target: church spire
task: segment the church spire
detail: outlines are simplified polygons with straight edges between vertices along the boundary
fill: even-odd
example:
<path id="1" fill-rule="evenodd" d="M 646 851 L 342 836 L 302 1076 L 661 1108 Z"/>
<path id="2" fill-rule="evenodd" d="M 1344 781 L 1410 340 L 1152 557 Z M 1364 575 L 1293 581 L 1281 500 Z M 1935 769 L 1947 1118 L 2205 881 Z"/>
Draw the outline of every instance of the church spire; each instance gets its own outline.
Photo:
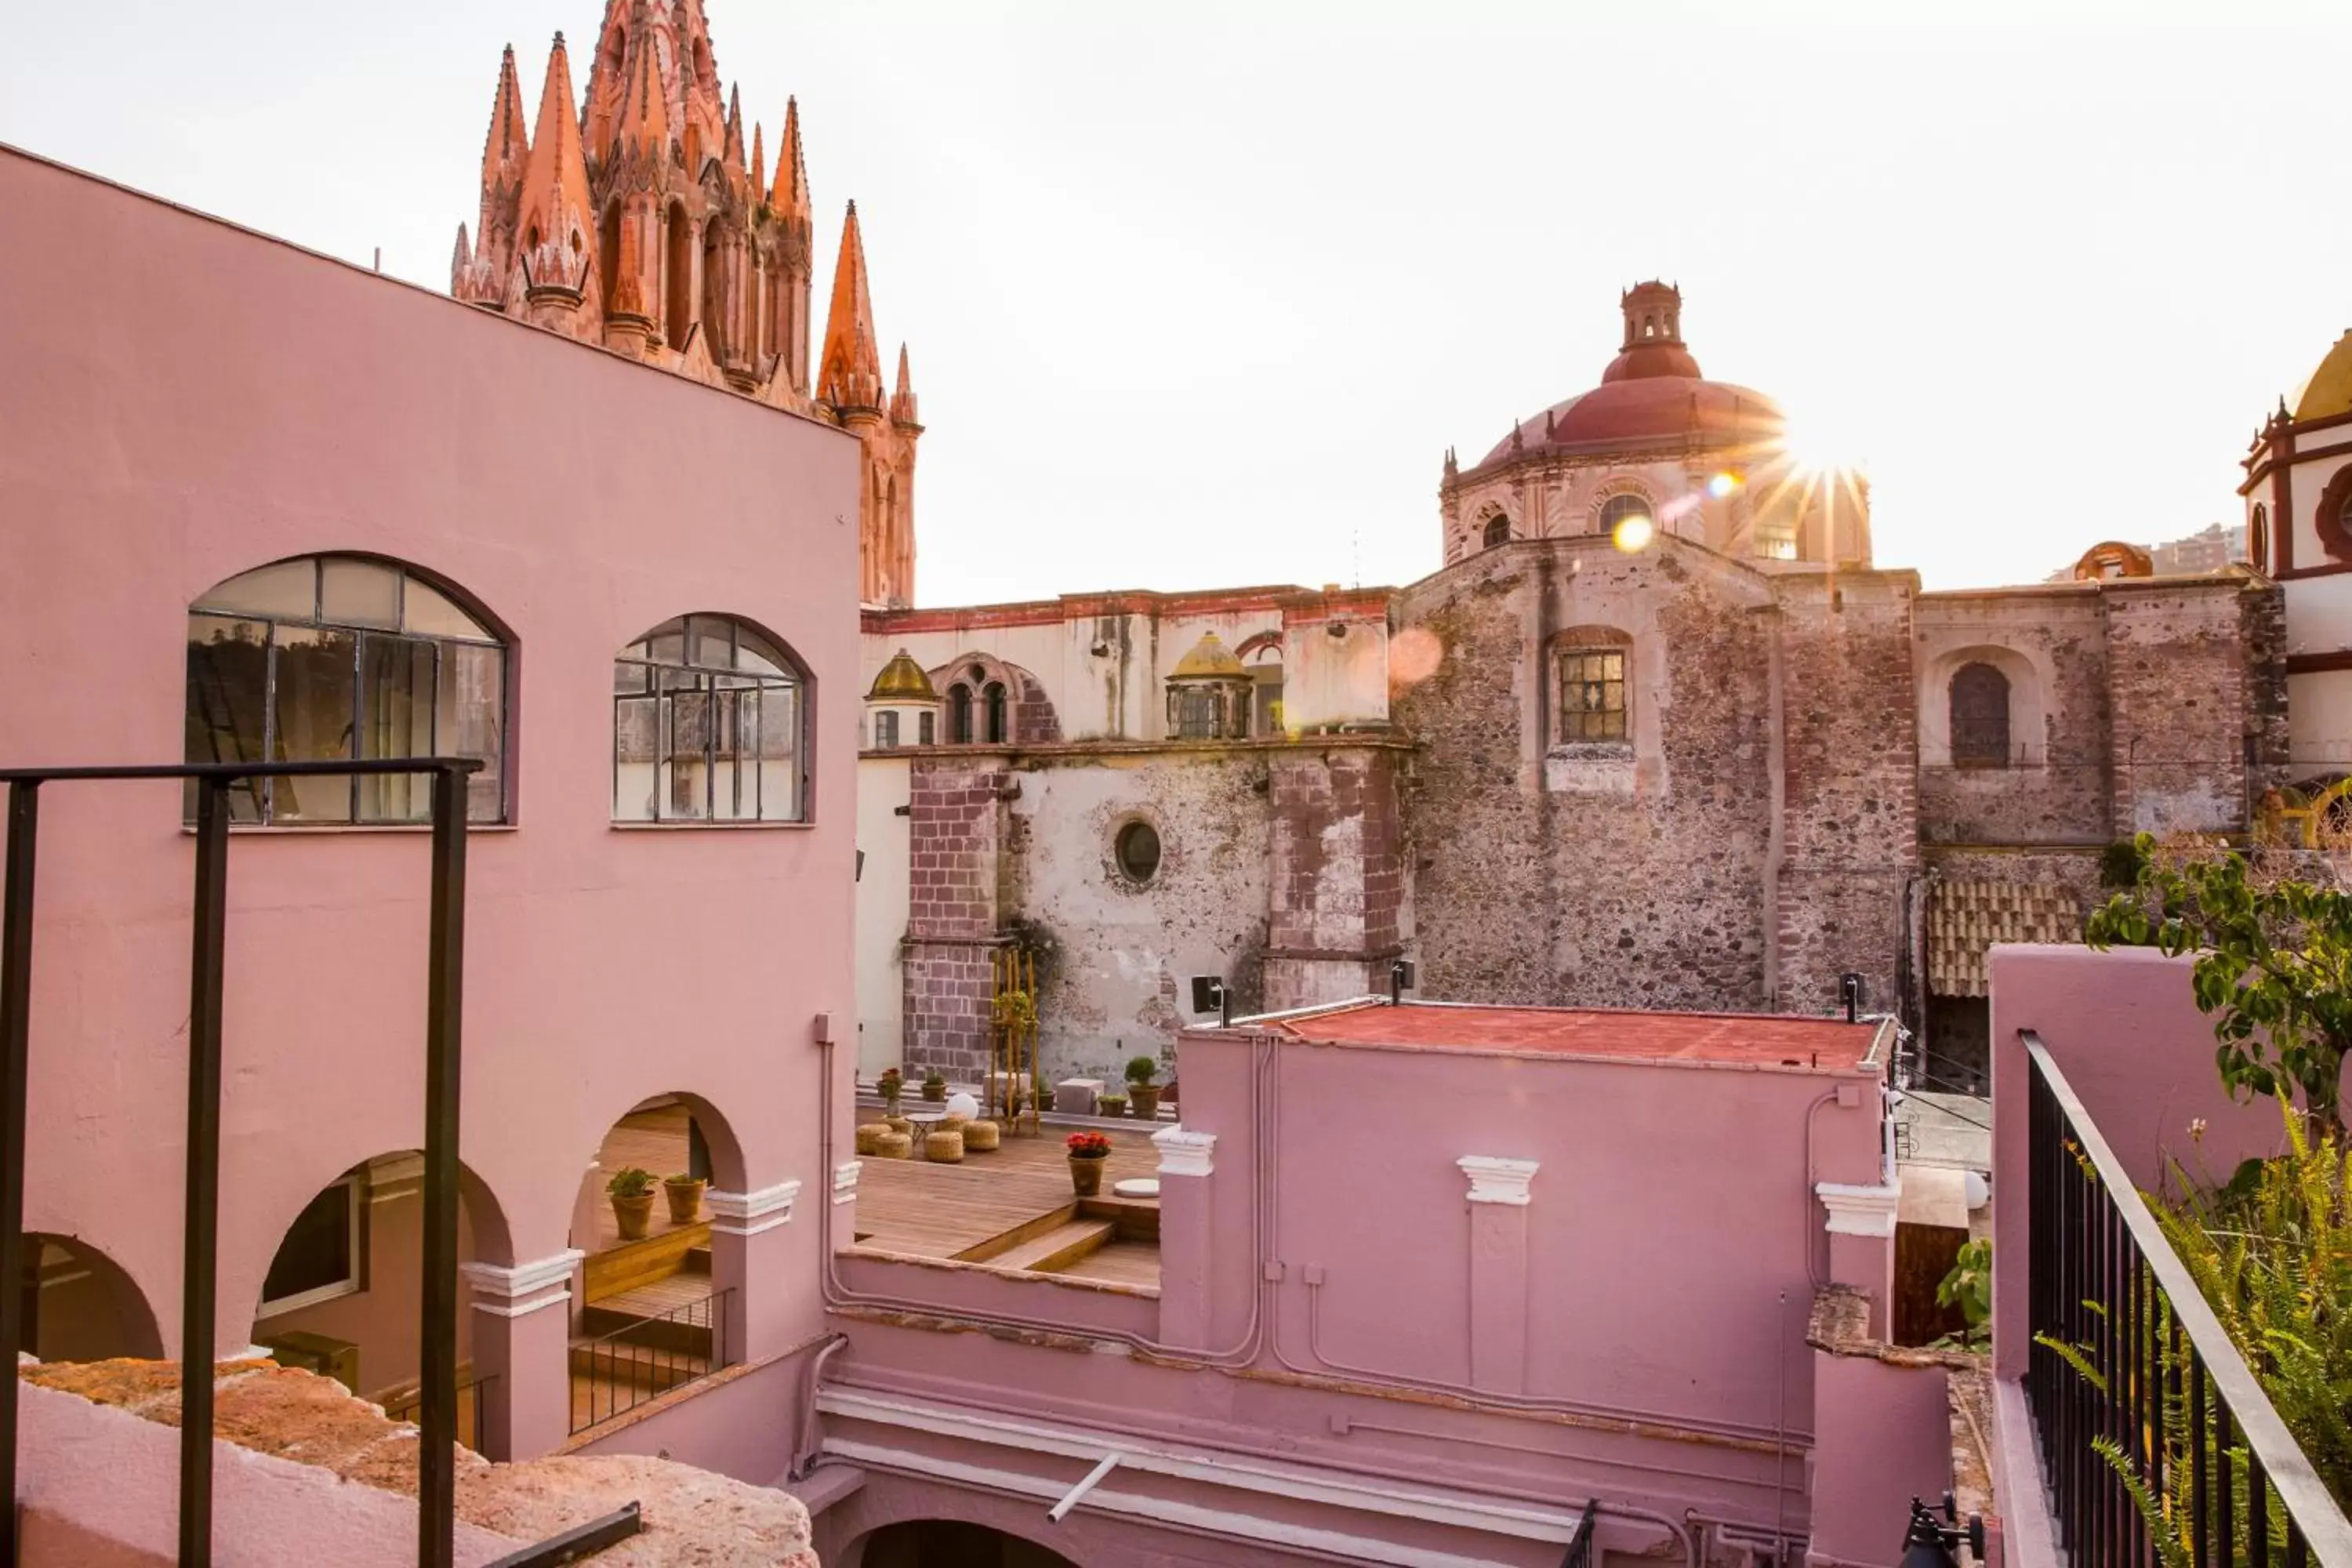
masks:
<path id="1" fill-rule="evenodd" d="M 876 342 L 867 276 L 855 200 L 848 205 L 835 271 L 824 346 L 820 363 L 818 395 L 839 409 L 880 410 L 882 403 L 881 372 Z"/>
<path id="2" fill-rule="evenodd" d="M 889 411 L 893 423 L 908 426 L 919 426 L 917 399 L 911 386 L 908 349 L 902 342 L 898 363 L 896 388 L 890 402 Z"/>
<path id="3" fill-rule="evenodd" d="M 493 189 L 511 184 L 520 174 L 530 150 L 513 47 L 509 44 L 504 51 L 484 153 L 481 180 L 486 205 Z"/>
<path id="4" fill-rule="evenodd" d="M 552 286 L 579 290 L 589 268 L 587 247 L 592 207 L 585 163 L 580 141 L 567 48 L 560 31 L 552 40 L 520 205 L 520 256 L 530 287 Z"/>
<path id="5" fill-rule="evenodd" d="M 805 218 L 809 216 L 807 187 L 796 99 L 788 99 L 787 114 L 781 138 L 773 184 L 768 202 L 778 216 Z"/>
<path id="6" fill-rule="evenodd" d="M 763 126 L 755 121 L 753 132 L 751 179 L 755 202 L 766 190 Z"/>
<path id="7" fill-rule="evenodd" d="M 739 83 L 731 89 L 726 117 L 722 153 L 723 161 L 731 171 L 740 172 L 744 169 L 745 147 L 741 132 L 741 110 Z"/>

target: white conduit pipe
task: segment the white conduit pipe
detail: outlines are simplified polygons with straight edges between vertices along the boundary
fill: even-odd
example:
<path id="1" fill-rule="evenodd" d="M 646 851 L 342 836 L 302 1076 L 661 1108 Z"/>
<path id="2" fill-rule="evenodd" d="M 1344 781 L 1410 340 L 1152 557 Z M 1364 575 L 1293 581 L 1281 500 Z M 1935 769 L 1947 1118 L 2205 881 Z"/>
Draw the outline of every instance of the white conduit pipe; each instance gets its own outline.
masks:
<path id="1" fill-rule="evenodd" d="M 1118 1465 L 1120 1457 L 1117 1452 L 1106 1453 L 1100 1461 L 1049 1510 L 1046 1516 L 1050 1522 L 1060 1523 L 1084 1497 L 1097 1487 Z"/>

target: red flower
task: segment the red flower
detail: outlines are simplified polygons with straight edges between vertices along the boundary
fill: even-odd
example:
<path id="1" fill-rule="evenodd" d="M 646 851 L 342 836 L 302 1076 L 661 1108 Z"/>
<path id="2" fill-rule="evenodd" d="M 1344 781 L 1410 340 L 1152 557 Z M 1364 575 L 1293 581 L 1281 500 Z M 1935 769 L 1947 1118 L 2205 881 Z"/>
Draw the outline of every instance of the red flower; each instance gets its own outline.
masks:
<path id="1" fill-rule="evenodd" d="M 1082 1158 L 1105 1158 L 1110 1152 L 1111 1143 L 1107 1134 L 1099 1131 L 1086 1131 L 1069 1134 L 1066 1142 L 1071 1156 Z"/>

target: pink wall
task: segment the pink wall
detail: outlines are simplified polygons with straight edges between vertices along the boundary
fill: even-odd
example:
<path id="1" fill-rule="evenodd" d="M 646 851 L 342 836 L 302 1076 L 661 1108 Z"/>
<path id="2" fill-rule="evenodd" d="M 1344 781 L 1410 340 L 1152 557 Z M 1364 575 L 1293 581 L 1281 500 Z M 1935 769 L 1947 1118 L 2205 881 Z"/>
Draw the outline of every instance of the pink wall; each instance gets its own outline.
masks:
<path id="1" fill-rule="evenodd" d="M 1807 1562 L 1817 1564 L 1874 1564 L 1891 1568 L 1902 1561 L 1908 1500 L 1916 1496 L 1934 1504 L 1952 1485 L 1952 1441 L 1946 1373 L 1940 1366 L 1892 1364 L 1871 1358 L 1816 1352 L 1815 1458 L 1811 1469 L 1812 1531 Z"/>
<path id="2" fill-rule="evenodd" d="M 9 521 L 10 569 L 0 574 L 0 755 L 9 763 L 163 762 L 182 755 L 185 605 L 215 582 L 303 552 L 354 549 L 412 562 L 460 584 L 515 631 L 514 827 L 474 833 L 470 851 L 462 1154 L 478 1179 L 478 1249 L 490 1262 L 543 1259 L 566 1247 L 581 1172 L 618 1115 L 656 1092 L 692 1091 L 729 1123 L 717 1184 L 742 1192 L 793 1179 L 824 1192 L 812 1016 L 854 1017 L 850 956 L 855 733 L 856 445 L 840 433 L 1 150 L 0 291 L 39 306 L 0 313 L 0 514 Z M 244 1344 L 264 1273 L 288 1223 L 316 1191 L 366 1157 L 418 1144 L 422 1121 L 425 835 L 383 830 L 241 832 L 232 843 L 219 1255 L 221 1346 Z M 123 1265 L 176 1338 L 191 849 L 172 785 L 121 784 L 43 791 L 26 1225 L 83 1238 Z M 783 639 L 813 672 L 814 826 L 616 830 L 611 820 L 610 656 L 650 626 L 693 610 L 741 615 Z M 753 1313 L 763 1336 L 814 1331 L 815 1226 L 791 1225 L 759 1256 L 784 1316 Z"/>

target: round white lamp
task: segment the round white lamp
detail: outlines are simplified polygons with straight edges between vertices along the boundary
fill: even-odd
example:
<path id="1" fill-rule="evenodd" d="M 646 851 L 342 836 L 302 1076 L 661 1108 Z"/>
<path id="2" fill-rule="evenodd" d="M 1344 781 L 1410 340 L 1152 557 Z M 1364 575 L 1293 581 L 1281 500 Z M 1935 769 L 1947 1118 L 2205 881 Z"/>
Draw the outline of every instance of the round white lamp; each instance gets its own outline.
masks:
<path id="1" fill-rule="evenodd" d="M 971 1093 L 960 1091 L 950 1096 L 945 1103 L 946 1113 L 951 1117 L 960 1117 L 967 1121 L 977 1119 L 980 1110 L 979 1102 Z"/>

